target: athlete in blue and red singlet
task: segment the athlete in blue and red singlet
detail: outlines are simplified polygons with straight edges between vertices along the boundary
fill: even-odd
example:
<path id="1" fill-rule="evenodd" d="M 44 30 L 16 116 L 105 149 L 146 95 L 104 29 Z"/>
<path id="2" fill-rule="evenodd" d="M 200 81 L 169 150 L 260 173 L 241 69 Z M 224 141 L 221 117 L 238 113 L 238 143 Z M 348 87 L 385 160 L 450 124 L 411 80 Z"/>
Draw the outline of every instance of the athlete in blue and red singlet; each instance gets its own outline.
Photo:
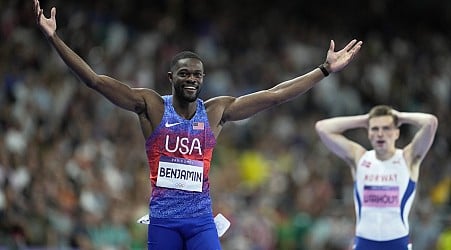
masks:
<path id="1" fill-rule="evenodd" d="M 151 136 L 147 139 L 146 148 L 151 175 L 152 194 L 150 204 L 150 212 L 151 218 L 148 234 L 149 249 L 163 249 L 162 242 L 167 249 L 220 249 L 216 228 L 213 220 L 208 177 L 213 150 L 216 143 L 215 137 L 210 127 L 205 106 L 202 100 L 197 99 L 197 108 L 190 120 L 178 115 L 173 106 L 173 96 L 163 96 L 165 110 L 159 126 L 155 128 Z M 186 248 L 182 248 L 185 242 Z"/>
<path id="2" fill-rule="evenodd" d="M 228 121 L 235 121 L 247 118 L 261 111 L 295 98 L 308 90 L 330 73 L 340 71 L 351 61 L 362 45 L 362 41 L 352 40 L 342 50 L 336 51 L 333 40 L 327 52 L 326 61 L 318 67 L 306 74 L 278 84 L 270 89 L 260 91 L 239 97 L 225 96 L 215 97 L 204 102 L 198 98 L 204 79 L 204 65 L 197 54 L 187 51 L 175 55 L 171 63 L 168 78 L 172 86 L 172 96 L 162 96 L 152 89 L 132 88 L 128 85 L 110 77 L 96 74 L 89 66 L 60 39 L 56 33 L 56 9 L 52 7 L 50 19 L 44 16 L 38 0 L 33 0 L 38 25 L 49 41 L 69 68 L 89 87 L 100 93 L 117 106 L 136 113 L 145 139 L 150 172 L 152 190 L 150 204 L 150 221 L 148 233 L 148 248 L 165 250 L 190 249 L 211 250 L 220 249 L 220 243 L 213 219 L 208 177 L 213 149 L 224 124 Z"/>
<path id="3" fill-rule="evenodd" d="M 317 122 L 316 129 L 325 145 L 335 154 L 346 161 L 350 165 L 354 182 L 354 196 L 356 216 L 356 234 L 354 246 L 354 250 L 408 250 L 410 246 L 408 217 L 413 201 L 421 163 L 433 142 L 437 126 L 437 119 L 434 115 L 422 113 L 399 112 L 385 105 L 380 105 L 373 108 L 368 114 L 353 116 L 331 118 Z M 368 137 L 374 150 L 368 151 L 362 146 L 346 138 L 343 133 L 350 129 L 368 128 Z M 402 124 L 411 124 L 419 128 L 411 142 L 402 149 L 396 149 L 395 143 L 401 133 L 398 127 Z"/>

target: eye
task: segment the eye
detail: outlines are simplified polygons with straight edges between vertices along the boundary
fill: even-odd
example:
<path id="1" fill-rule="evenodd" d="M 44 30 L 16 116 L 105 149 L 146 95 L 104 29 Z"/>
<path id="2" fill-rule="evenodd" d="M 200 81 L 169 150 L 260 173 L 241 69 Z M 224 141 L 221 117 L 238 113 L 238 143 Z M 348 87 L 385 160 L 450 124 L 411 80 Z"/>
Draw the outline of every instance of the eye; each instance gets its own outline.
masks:
<path id="1" fill-rule="evenodd" d="M 193 73 L 194 77 L 199 79 L 203 77 L 204 75 L 204 74 L 200 72 L 197 72 Z"/>
<path id="2" fill-rule="evenodd" d="M 391 126 L 385 126 L 387 127 L 383 127 L 384 132 L 385 131 L 389 131 L 393 129 L 393 127 Z"/>
<path id="3" fill-rule="evenodd" d="M 188 76 L 188 73 L 186 72 L 178 72 L 178 76 L 184 78 Z"/>

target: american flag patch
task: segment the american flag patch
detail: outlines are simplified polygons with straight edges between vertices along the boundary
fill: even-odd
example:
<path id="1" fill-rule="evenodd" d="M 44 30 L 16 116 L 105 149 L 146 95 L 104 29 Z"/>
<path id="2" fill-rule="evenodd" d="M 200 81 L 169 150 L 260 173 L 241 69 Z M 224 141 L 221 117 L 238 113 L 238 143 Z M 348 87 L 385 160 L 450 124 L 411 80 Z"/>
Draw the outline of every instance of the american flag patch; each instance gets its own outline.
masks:
<path id="1" fill-rule="evenodd" d="M 204 122 L 194 122 L 193 125 L 193 129 L 196 130 L 204 130 Z"/>

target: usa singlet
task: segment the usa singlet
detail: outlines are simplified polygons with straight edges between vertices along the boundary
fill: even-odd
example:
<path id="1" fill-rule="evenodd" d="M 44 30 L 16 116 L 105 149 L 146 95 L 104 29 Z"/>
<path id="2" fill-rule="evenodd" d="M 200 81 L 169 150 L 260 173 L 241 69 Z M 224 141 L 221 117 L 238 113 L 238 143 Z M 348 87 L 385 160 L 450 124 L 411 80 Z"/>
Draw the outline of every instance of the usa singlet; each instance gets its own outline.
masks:
<path id="1" fill-rule="evenodd" d="M 208 177 L 212 155 L 216 140 L 210 128 L 207 115 L 203 101 L 198 98 L 196 114 L 189 120 L 178 115 L 172 105 L 172 96 L 163 96 L 165 109 L 161 122 L 146 142 L 146 151 L 150 170 L 151 188 L 150 213 L 153 218 L 191 218 L 206 215 L 212 213 L 209 181 Z"/>
<path id="2" fill-rule="evenodd" d="M 408 249 L 409 239 L 409 228 L 408 217 L 415 195 L 415 188 L 416 184 L 411 180 L 409 170 L 403 155 L 403 150 L 397 149 L 393 157 L 384 161 L 378 160 L 374 150 L 366 152 L 359 161 L 357 166 L 354 187 L 354 197 L 356 217 L 356 234 L 355 249 L 389 249 Z"/>

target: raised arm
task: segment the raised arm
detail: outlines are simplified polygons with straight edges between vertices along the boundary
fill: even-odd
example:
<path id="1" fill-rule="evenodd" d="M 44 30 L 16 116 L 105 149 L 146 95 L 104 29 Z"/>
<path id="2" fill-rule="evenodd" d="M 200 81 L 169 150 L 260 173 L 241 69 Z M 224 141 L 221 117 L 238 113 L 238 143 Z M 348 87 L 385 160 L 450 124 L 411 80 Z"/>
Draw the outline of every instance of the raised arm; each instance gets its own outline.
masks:
<path id="1" fill-rule="evenodd" d="M 434 115 L 425 113 L 419 113 L 401 112 L 395 111 L 398 118 L 399 125 L 405 124 L 409 124 L 414 126 L 418 128 L 416 133 L 412 140 L 409 144 L 405 146 L 404 151 L 405 157 L 407 162 L 409 166 L 413 167 L 419 167 L 426 154 L 430 148 L 433 142 L 437 128 L 438 124 L 438 120 Z"/>
<path id="2" fill-rule="evenodd" d="M 51 10 L 51 15 L 49 19 L 45 17 L 41 8 L 38 0 L 34 0 L 34 9 L 36 17 L 36 21 L 39 27 L 46 37 L 51 45 L 53 46 L 61 58 L 77 77 L 89 87 L 97 91 L 103 95 L 113 103 L 122 108 L 138 113 L 145 111 L 146 103 L 144 99 L 144 93 L 151 94 L 148 96 L 153 96 L 157 97 L 156 93 L 148 90 L 134 89 L 123 83 L 108 76 L 96 74 L 88 64 L 72 50 L 60 39 L 56 33 L 56 9 L 54 6 Z"/>
<path id="3" fill-rule="evenodd" d="M 337 72 L 341 70 L 351 62 L 360 49 L 363 41 L 351 40 L 341 51 L 334 51 L 335 47 L 335 42 L 331 40 L 325 63 L 322 64 L 322 71 L 319 67 L 303 75 L 287 81 L 278 84 L 272 88 L 236 98 L 223 98 L 224 106 L 224 111 L 222 117 L 222 122 L 239 120 L 247 118 L 263 110 L 288 101 L 304 93 L 313 87 L 317 83 L 324 78 L 327 74 Z"/>
<path id="4" fill-rule="evenodd" d="M 368 124 L 368 114 L 362 115 L 330 118 L 318 121 L 315 125 L 315 128 L 320 138 L 327 148 L 351 166 L 354 171 L 357 161 L 356 160 L 360 158 L 366 150 L 366 149 L 359 144 L 345 137 L 343 134 L 346 130 L 361 128 L 366 128 Z"/>

